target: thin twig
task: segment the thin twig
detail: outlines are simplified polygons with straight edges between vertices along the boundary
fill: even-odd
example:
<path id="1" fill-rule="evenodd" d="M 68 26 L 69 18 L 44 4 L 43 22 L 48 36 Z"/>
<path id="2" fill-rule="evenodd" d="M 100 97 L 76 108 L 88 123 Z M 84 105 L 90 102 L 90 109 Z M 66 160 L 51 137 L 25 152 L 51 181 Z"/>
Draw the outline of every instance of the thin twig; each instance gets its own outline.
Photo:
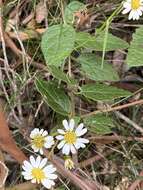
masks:
<path id="1" fill-rule="evenodd" d="M 129 118 L 118 111 L 115 112 L 115 113 L 119 118 L 123 120 L 127 123 L 132 126 L 138 131 L 143 134 L 143 128 L 142 128 L 130 119 Z"/>
<path id="2" fill-rule="evenodd" d="M 99 110 L 94 111 L 87 114 L 82 115 L 81 117 L 83 118 L 87 117 L 101 113 L 105 113 L 119 110 L 133 106 L 138 105 L 142 105 L 143 103 L 143 99 L 142 99 L 140 100 L 139 100 L 129 103 L 123 105 L 115 106 L 117 107 L 112 107 L 107 109 Z"/>
<path id="3" fill-rule="evenodd" d="M 90 158 L 79 163 L 79 167 L 82 168 L 86 167 L 92 164 L 97 161 L 104 159 L 106 158 L 104 157 L 109 155 L 114 151 L 110 149 L 111 150 L 109 150 L 105 153 L 103 154 L 105 155 L 96 155 Z"/>
<path id="4" fill-rule="evenodd" d="M 132 141 L 133 140 L 143 142 L 143 137 L 127 137 L 115 135 L 110 135 L 112 136 L 93 136 L 89 138 L 90 142 L 94 143 L 98 143 L 98 142 L 102 144 L 106 144 L 107 142 L 110 143 L 116 141 Z"/>

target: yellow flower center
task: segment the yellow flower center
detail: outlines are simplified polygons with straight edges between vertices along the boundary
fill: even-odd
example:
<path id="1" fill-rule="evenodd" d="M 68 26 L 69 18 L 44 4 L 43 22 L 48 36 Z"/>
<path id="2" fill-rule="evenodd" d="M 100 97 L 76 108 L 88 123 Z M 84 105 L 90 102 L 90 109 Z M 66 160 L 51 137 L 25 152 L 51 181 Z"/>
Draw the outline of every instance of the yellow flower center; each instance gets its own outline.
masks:
<path id="1" fill-rule="evenodd" d="M 140 6 L 140 0 L 131 0 L 131 5 L 132 9 L 137 10 Z"/>
<path id="2" fill-rule="evenodd" d="M 67 143 L 72 144 L 76 142 L 76 136 L 75 132 L 69 131 L 65 133 L 64 138 Z"/>
<path id="3" fill-rule="evenodd" d="M 33 168 L 32 170 L 32 174 L 33 178 L 35 178 L 38 184 L 39 182 L 40 184 L 41 180 L 43 180 L 45 178 L 45 174 L 42 169 L 38 168 Z"/>
<path id="4" fill-rule="evenodd" d="M 44 137 L 41 135 L 36 135 L 32 141 L 32 144 L 36 146 L 38 148 L 42 148 L 44 145 L 45 141 L 45 137 Z"/>

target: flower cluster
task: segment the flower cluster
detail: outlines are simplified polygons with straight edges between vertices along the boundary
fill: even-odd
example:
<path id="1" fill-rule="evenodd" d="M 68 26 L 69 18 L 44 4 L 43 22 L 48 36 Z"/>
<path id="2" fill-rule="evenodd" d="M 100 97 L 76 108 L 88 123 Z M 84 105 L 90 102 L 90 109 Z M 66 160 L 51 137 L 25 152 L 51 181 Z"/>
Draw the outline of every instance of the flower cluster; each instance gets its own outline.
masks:
<path id="1" fill-rule="evenodd" d="M 82 136 L 87 132 L 87 128 L 84 127 L 83 123 L 80 124 L 76 127 L 74 119 L 70 119 L 69 123 L 67 120 L 63 120 L 63 123 L 64 129 L 59 129 L 57 130 L 58 134 L 56 137 L 56 139 L 61 142 L 59 142 L 57 147 L 58 149 L 62 149 L 62 154 L 66 155 L 65 164 L 65 168 L 68 169 L 72 169 L 74 168 L 74 164 L 71 158 L 70 159 L 70 154 L 76 154 L 78 149 L 83 148 L 85 148 L 87 143 L 89 143 L 89 140 L 81 137 Z M 23 175 L 25 180 L 31 180 L 32 183 L 41 183 L 45 188 L 49 189 L 56 184 L 55 183 L 54 181 L 57 177 L 57 174 L 55 174 L 56 168 L 51 164 L 47 164 L 47 158 L 42 158 L 38 155 L 36 159 L 32 156 L 30 156 L 29 161 L 25 160 L 22 167 L 23 168 L 22 175 Z M 35 129 L 31 131 L 30 135 L 31 143 L 31 147 L 33 151 L 42 155 L 44 154 L 43 149 L 49 149 L 55 144 L 53 136 L 48 135 L 48 133 L 46 130 L 42 129 L 35 128 Z"/>
<path id="2" fill-rule="evenodd" d="M 129 13 L 129 17 L 128 18 L 129 20 L 133 19 L 134 20 L 138 20 L 141 15 L 142 15 L 143 9 L 143 0 L 126 0 L 123 4 L 124 11 L 123 9 L 122 13 L 125 14 Z"/>

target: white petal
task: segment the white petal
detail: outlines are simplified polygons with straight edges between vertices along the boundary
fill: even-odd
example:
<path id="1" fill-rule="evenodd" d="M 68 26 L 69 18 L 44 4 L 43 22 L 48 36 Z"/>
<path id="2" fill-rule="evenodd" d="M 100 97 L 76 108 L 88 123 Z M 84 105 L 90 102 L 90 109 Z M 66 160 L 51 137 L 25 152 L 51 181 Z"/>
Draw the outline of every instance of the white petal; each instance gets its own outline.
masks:
<path id="1" fill-rule="evenodd" d="M 53 173 L 57 170 L 56 169 L 52 164 L 48 165 L 42 170 L 45 172 L 45 173 L 48 178 L 48 175 Z"/>
<path id="2" fill-rule="evenodd" d="M 43 168 L 46 164 L 48 160 L 49 159 L 46 158 L 42 159 L 39 165 L 39 168 Z"/>
<path id="3" fill-rule="evenodd" d="M 70 147 L 72 153 L 75 154 L 76 154 L 76 150 L 74 146 L 72 144 Z"/>
<path id="4" fill-rule="evenodd" d="M 48 149 L 49 149 L 54 145 L 54 141 L 50 142 L 48 142 L 44 144 L 44 147 Z"/>
<path id="5" fill-rule="evenodd" d="M 130 12 L 131 9 L 127 8 L 123 10 L 122 13 L 123 14 L 128 14 L 126 13 Z"/>
<path id="6" fill-rule="evenodd" d="M 136 15 L 136 16 L 135 20 L 139 20 L 139 15 Z"/>
<path id="7" fill-rule="evenodd" d="M 31 176 L 24 176 L 25 181 L 26 180 L 30 180 L 34 178 Z"/>
<path id="8" fill-rule="evenodd" d="M 77 149 L 84 148 L 86 147 L 85 144 L 81 143 L 76 143 L 75 146 Z"/>
<path id="9" fill-rule="evenodd" d="M 35 152 L 39 152 L 40 149 L 33 146 L 33 151 Z"/>
<path id="10" fill-rule="evenodd" d="M 41 134 L 41 136 L 44 131 L 44 129 L 42 129 L 38 132 Z"/>
<path id="11" fill-rule="evenodd" d="M 20 173 L 23 175 L 25 180 L 29 180 L 33 179 L 33 175 L 32 177 L 31 173 L 24 172 Z"/>
<path id="12" fill-rule="evenodd" d="M 45 129 L 44 132 L 43 131 L 42 136 L 47 136 L 48 134 L 48 133 Z"/>
<path id="13" fill-rule="evenodd" d="M 31 171 L 26 172 L 28 171 L 23 171 L 20 173 L 24 176 L 30 176 L 31 175 Z"/>
<path id="14" fill-rule="evenodd" d="M 43 149 L 41 148 L 40 147 L 39 151 L 42 156 L 43 154 Z"/>
<path id="15" fill-rule="evenodd" d="M 30 138 L 34 138 L 35 135 L 39 134 L 39 129 L 38 128 L 34 128 L 31 132 L 30 134 Z"/>
<path id="16" fill-rule="evenodd" d="M 67 120 L 63 120 L 63 124 L 64 128 L 68 131 L 70 128 L 68 123 Z"/>
<path id="17" fill-rule="evenodd" d="M 133 13 L 134 11 L 132 18 L 134 19 L 132 20 L 137 20 L 138 15 L 136 10 L 133 10 Z"/>
<path id="18" fill-rule="evenodd" d="M 129 20 L 131 20 L 134 16 L 134 11 L 132 10 L 129 15 Z"/>
<path id="19" fill-rule="evenodd" d="M 74 145 L 78 151 L 79 148 L 81 148 L 81 143 L 76 142 L 75 144 L 74 142 Z"/>
<path id="20" fill-rule="evenodd" d="M 80 142 L 80 147 L 83 148 L 87 147 L 84 145 L 86 144 L 81 143 Z"/>
<path id="21" fill-rule="evenodd" d="M 45 139 L 46 142 L 50 142 L 54 141 L 54 140 L 53 136 L 49 136 L 45 137 Z"/>
<path id="22" fill-rule="evenodd" d="M 127 9 L 131 9 L 131 4 L 127 2 L 126 1 L 123 5 L 123 7 Z"/>
<path id="23" fill-rule="evenodd" d="M 63 140 L 58 144 L 57 148 L 60 149 L 64 146 L 65 142 L 65 140 Z"/>
<path id="24" fill-rule="evenodd" d="M 23 163 L 23 164 L 26 169 L 27 170 L 31 170 L 32 169 L 32 165 L 27 161 L 25 160 Z"/>
<path id="25" fill-rule="evenodd" d="M 63 140 L 64 138 L 64 136 L 60 135 L 56 136 L 56 139 L 59 140 Z"/>
<path id="26" fill-rule="evenodd" d="M 54 185 L 55 185 L 54 181 L 48 179 L 44 179 L 43 181 L 42 179 L 42 185 L 48 189 L 49 189 Z"/>
<path id="27" fill-rule="evenodd" d="M 62 150 L 62 153 L 66 155 L 69 155 L 70 151 L 70 145 L 69 144 L 65 144 Z"/>
<path id="28" fill-rule="evenodd" d="M 36 161 L 34 157 L 32 156 L 30 156 L 30 161 L 32 166 L 34 167 L 38 166 L 36 164 Z"/>
<path id="29" fill-rule="evenodd" d="M 137 10 L 139 16 L 143 15 L 142 14 L 142 11 L 141 10 Z"/>
<path id="30" fill-rule="evenodd" d="M 34 146 L 36 145 L 32 145 L 31 148 L 35 151 L 33 152 L 38 152 L 39 150 L 40 149 Z"/>
<path id="31" fill-rule="evenodd" d="M 77 133 L 81 131 L 83 129 L 84 125 L 82 122 L 81 124 L 79 124 L 75 131 Z"/>
<path id="32" fill-rule="evenodd" d="M 22 166 L 23 170 L 27 171 L 25 170 L 27 170 L 24 164 Z"/>
<path id="33" fill-rule="evenodd" d="M 38 168 L 41 162 L 41 157 L 39 155 L 36 159 L 36 165 Z"/>
<path id="34" fill-rule="evenodd" d="M 23 176 L 25 180 L 32 180 L 33 178 L 32 174 L 27 174 L 21 173 Z"/>
<path id="35" fill-rule="evenodd" d="M 77 138 L 77 142 L 80 143 L 85 143 L 85 144 L 89 143 L 89 140 L 84 138 Z"/>
<path id="36" fill-rule="evenodd" d="M 55 174 L 48 174 L 48 179 L 55 180 L 53 179 L 57 179 L 58 176 Z"/>
<path id="37" fill-rule="evenodd" d="M 65 131 L 61 129 L 56 130 L 59 131 L 57 132 L 64 135 L 65 133 Z"/>
<path id="38" fill-rule="evenodd" d="M 69 123 L 70 131 L 72 131 L 74 129 L 75 123 L 74 119 L 70 119 Z"/>
<path id="39" fill-rule="evenodd" d="M 46 138 L 46 142 L 44 143 L 44 147 L 47 148 L 51 148 L 54 143 L 54 138 L 51 136 L 47 136 Z"/>
<path id="40" fill-rule="evenodd" d="M 77 136 L 81 136 L 85 134 L 87 132 L 87 128 L 82 129 L 83 127 L 82 126 L 78 126 L 78 127 L 75 132 Z"/>

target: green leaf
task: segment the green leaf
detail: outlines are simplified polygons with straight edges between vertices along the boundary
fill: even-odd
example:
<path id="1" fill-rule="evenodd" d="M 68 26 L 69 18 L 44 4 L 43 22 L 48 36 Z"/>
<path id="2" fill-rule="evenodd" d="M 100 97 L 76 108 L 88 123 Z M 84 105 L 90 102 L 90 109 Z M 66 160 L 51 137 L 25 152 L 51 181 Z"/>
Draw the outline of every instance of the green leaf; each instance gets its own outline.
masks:
<path id="1" fill-rule="evenodd" d="M 84 74 L 85 74 L 87 78 L 97 81 L 115 81 L 119 80 L 118 74 L 116 72 L 113 68 L 112 65 L 108 64 L 105 60 L 104 62 L 104 66 L 105 67 L 101 68 L 101 64 L 102 60 L 101 58 L 96 56 L 93 54 L 87 53 L 89 54 L 81 54 L 78 59 L 81 65 L 81 69 L 83 73 Z"/>
<path id="2" fill-rule="evenodd" d="M 104 38 L 104 32 L 101 32 L 100 35 L 96 36 L 93 36 L 88 33 L 83 32 L 80 32 L 76 33 L 76 43 L 79 45 L 76 47 L 83 47 L 91 49 L 98 51 L 102 51 L 103 50 Z M 128 43 L 121 39 L 115 36 L 114 36 L 110 33 L 108 33 L 107 43 L 106 46 L 107 44 L 105 51 L 112 51 L 118 49 L 125 49 L 129 47 Z"/>
<path id="3" fill-rule="evenodd" d="M 47 82 L 41 79 L 37 79 L 36 82 L 36 86 L 38 90 L 41 94 L 45 100 L 48 105 L 56 112 L 60 113 L 62 115 L 68 116 L 70 114 L 71 110 L 71 105 L 69 97 L 67 96 L 63 90 L 64 89 L 58 88 L 58 87 L 56 83 L 51 82 Z"/>
<path id="4" fill-rule="evenodd" d="M 50 72 L 56 79 L 61 80 L 69 84 L 71 83 L 71 81 L 69 77 L 60 69 L 57 67 L 53 65 L 49 65 L 48 67 Z"/>
<path id="5" fill-rule="evenodd" d="M 74 22 L 74 14 L 75 12 L 85 8 L 85 5 L 82 3 L 78 1 L 72 1 L 72 2 L 68 4 L 66 8 L 65 7 L 64 20 L 67 22 L 65 23 L 70 23 L 70 24 Z"/>
<path id="6" fill-rule="evenodd" d="M 127 65 L 128 63 L 129 67 L 138 66 L 143 66 L 143 26 L 141 27 L 135 30 L 137 31 L 133 34 L 133 39 L 130 46 L 128 50 L 127 59 Z"/>
<path id="7" fill-rule="evenodd" d="M 73 27 L 68 25 L 60 24 L 58 25 L 54 25 L 48 28 L 47 30 L 42 37 L 41 48 L 45 59 L 47 64 L 50 65 L 54 65 L 58 66 L 61 65 L 65 58 L 70 55 L 74 48 L 75 36 L 75 31 Z"/>
<path id="8" fill-rule="evenodd" d="M 81 88 L 80 94 L 84 95 L 85 97 L 90 99 L 94 101 L 98 101 L 113 100 L 118 98 L 125 97 L 132 95 L 133 94 L 128 91 L 121 89 L 111 86 L 109 86 L 104 84 L 100 84 L 96 83 L 98 84 L 91 84 L 83 85 Z"/>
<path id="9" fill-rule="evenodd" d="M 114 126 L 114 124 L 112 118 L 108 116 L 101 114 L 96 114 L 98 115 L 87 117 L 88 118 L 84 118 L 84 124 L 88 126 L 88 128 L 90 131 L 100 135 L 108 134 L 112 132 L 111 128 L 115 127 Z"/>

